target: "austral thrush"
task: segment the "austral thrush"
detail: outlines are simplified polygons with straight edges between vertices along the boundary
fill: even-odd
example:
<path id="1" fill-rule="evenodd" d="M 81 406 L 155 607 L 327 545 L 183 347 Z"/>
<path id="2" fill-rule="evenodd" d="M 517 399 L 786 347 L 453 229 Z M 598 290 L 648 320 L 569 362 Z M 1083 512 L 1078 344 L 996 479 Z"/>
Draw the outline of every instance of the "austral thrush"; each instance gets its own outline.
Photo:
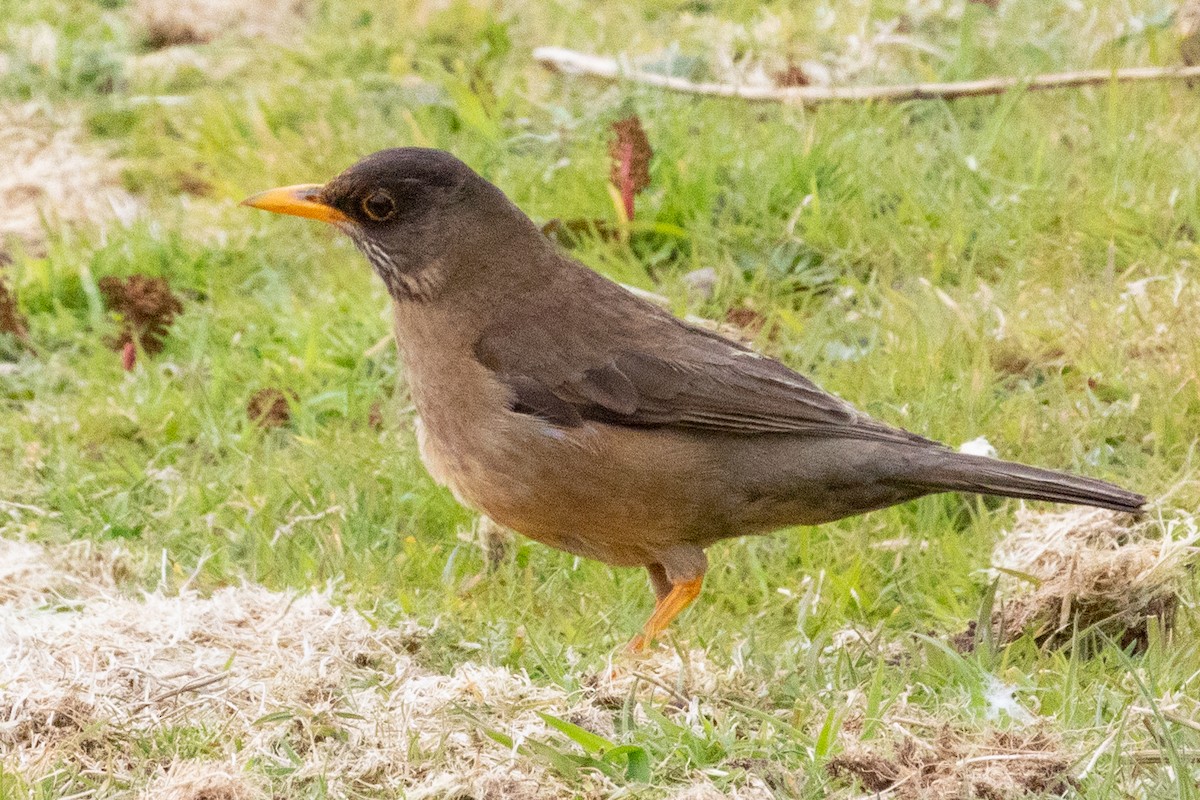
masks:
<path id="1" fill-rule="evenodd" d="M 326 184 L 273 189 L 245 200 L 248 206 L 329 222 L 351 236 L 393 297 L 395 331 L 420 419 L 417 436 L 427 469 L 463 503 L 542 543 L 614 565 L 646 567 L 657 598 L 656 608 L 629 648 L 642 649 L 699 595 L 707 564 L 705 548 L 720 539 L 799 525 L 815 525 L 941 492 L 956 491 L 1089 505 L 1126 512 L 1138 512 L 1146 498 L 1103 481 L 962 453 L 872 418 L 780 363 L 709 331 L 688 325 L 565 255 L 500 190 L 448 153 L 404 147 L 373 153 Z"/>

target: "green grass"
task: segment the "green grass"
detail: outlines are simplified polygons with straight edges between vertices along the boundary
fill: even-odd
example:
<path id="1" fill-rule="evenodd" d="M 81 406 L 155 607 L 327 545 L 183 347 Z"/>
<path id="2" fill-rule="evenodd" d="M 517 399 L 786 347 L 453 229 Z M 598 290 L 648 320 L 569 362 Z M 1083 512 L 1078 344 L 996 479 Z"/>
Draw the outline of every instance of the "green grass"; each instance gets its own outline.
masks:
<path id="1" fill-rule="evenodd" d="M 504 665 L 574 691 L 636 630 L 652 605 L 643 574 L 582 562 L 527 541 L 469 594 L 459 590 L 484 564 L 478 544 L 460 535 L 474 519 L 426 475 L 417 457 L 403 373 L 393 354 L 363 355 L 387 330 L 385 293 L 352 247 L 329 230 L 236 207 L 241 197 L 270 186 L 324 179 L 377 148 L 415 144 L 447 148 L 476 167 L 536 219 L 614 216 L 607 180 L 607 125 L 631 111 L 641 115 L 655 151 L 650 189 L 639 198 L 636 234 L 628 242 L 584 241 L 574 254 L 609 276 L 671 296 L 678 310 L 716 318 L 744 304 L 768 316 L 776 333 L 758 345 L 875 415 L 954 445 L 983 434 L 1008 458 L 1106 477 L 1191 509 L 1200 495 L 1193 453 L 1200 424 L 1197 266 L 1200 262 L 1200 108 L 1183 85 L 1143 85 L 956 101 L 807 110 L 707 100 L 547 76 L 530 61 L 531 47 L 555 43 L 591 51 L 649 53 L 673 43 L 706 71 L 717 20 L 748 23 L 776 14 L 800 58 L 844 49 L 847 34 L 901 14 L 903 2 L 840 5 L 830 28 L 815 8 L 674 2 L 583 3 L 546 0 L 430 12 L 402 3 L 317 3 L 295 39 L 242 41 L 234 34 L 197 48 L 215 70 L 144 71 L 128 61 L 145 47 L 121 2 L 0 0 L 0 52 L 10 54 L 0 98 L 83 108 L 91 136 L 125 159 L 125 183 L 148 204 L 142 221 L 125 230 L 52 230 L 45 253 L 18 250 L 9 268 L 39 355 L 3 344 L 17 368 L 0 376 L 0 497 L 57 512 L 9 535 L 122 543 L 141 565 L 129 588 L 157 584 L 160 558 L 205 591 L 248 578 L 276 588 L 335 584 L 340 596 L 382 624 L 406 615 L 439 625 L 417 657 L 440 671 L 468 659 Z M 986 726 L 986 686 L 998 675 L 1085 760 L 1114 729 L 1122 731 L 1081 788 L 1087 798 L 1195 797 L 1196 762 L 1176 761 L 1176 772 L 1132 764 L 1126 749 L 1200 746 L 1197 732 L 1164 719 L 1123 728 L 1133 706 L 1170 696 L 1196 697 L 1200 658 L 1193 583 L 1174 632 L 1135 656 L 1103 642 L 1094 656 L 1040 649 L 1030 640 L 961 657 L 912 636 L 953 634 L 979 615 L 989 587 L 980 571 L 1015 505 L 944 495 L 826 526 L 715 545 L 704 596 L 675 626 L 672 639 L 722 665 L 740 659 L 750 679 L 738 703 L 723 705 L 701 734 L 658 719 L 621 730 L 618 742 L 646 748 L 656 795 L 697 769 L 717 769 L 735 783 L 749 758 L 776 761 L 791 778 L 780 793 L 816 798 L 833 788 L 819 768 L 856 692 L 875 693 L 884 708 L 899 697 L 962 724 Z M 1158 20 L 1158 2 L 1100 2 L 1074 12 L 1065 4 L 1016 0 L 915 21 L 912 35 L 937 46 L 945 58 L 901 48 L 878 80 L 940 79 L 1173 61 L 1173 44 L 1160 24 L 1119 41 L 1131 18 Z M 96 280 L 137 271 L 167 277 L 186 302 L 163 352 L 126 374 L 104 340 L 117 329 L 100 304 Z M 249 395 L 266 386 L 295 392 L 290 425 L 264 432 L 245 418 Z M 144 742 L 149 758 L 192 758 L 217 746 L 207 732 L 180 728 Z M 22 50 L 22 31 L 49 24 L 60 43 L 53 63 L 39 65 Z M 681 276 L 698 267 L 714 267 L 721 281 L 711 301 L 689 299 Z M 822 654 L 833 633 L 850 625 L 877 634 L 877 646 Z M 0 794 L 40 796 L 39 778 L 0 773 Z M 872 548 L 872 541 L 904 537 L 931 543 L 891 553 Z M 187 98 L 174 106 L 134 100 L 162 94 Z M 385 411 L 381 430 L 367 423 L 374 403 Z M 889 642 L 909 653 L 897 663 L 883 654 Z"/>

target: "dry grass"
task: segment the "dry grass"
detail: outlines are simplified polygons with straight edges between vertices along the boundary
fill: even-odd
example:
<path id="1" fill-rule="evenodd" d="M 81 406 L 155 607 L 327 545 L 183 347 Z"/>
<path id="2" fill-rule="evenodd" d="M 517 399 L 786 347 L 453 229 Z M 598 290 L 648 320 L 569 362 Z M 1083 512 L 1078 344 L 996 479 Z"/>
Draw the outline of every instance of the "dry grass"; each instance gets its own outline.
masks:
<path id="1" fill-rule="evenodd" d="M 1038 513 L 1022 510 L 1013 529 L 998 543 L 992 562 L 999 577 L 1000 605 L 992 620 L 1002 642 L 1011 642 L 1031 629 L 1041 644 L 1060 645 L 1070 640 L 1074 629 L 1097 627 L 1124 644 L 1146 641 L 1149 620 L 1155 619 L 1167 630 L 1172 625 L 1180 584 L 1197 557 L 1200 528 L 1193 516 L 1180 513 L 1168 520 L 1136 520 L 1128 515 L 1093 509 L 1076 509 L 1055 513 Z"/>
<path id="2" fill-rule="evenodd" d="M 188 590 L 129 598 L 115 590 L 121 557 L 101 559 L 92 551 L 55 553 L 37 545 L 0 539 L 0 653 L 0 686 L 0 736 L 6 766 L 32 778 L 66 767 L 107 775 L 125 784 L 147 786 L 144 796 L 199 800 L 244 800 L 259 796 L 257 785 L 247 775 L 248 765 L 295 769 L 291 780 L 322 779 L 335 791 L 404 791 L 408 797 L 558 798 L 569 789 L 542 761 L 501 747 L 484 734 L 491 729 L 520 742 L 556 737 L 538 712 L 569 719 L 603 735 L 613 735 L 613 707 L 633 694 L 665 696 L 680 719 L 695 721 L 701 712 L 695 693 L 719 692 L 739 682 L 738 674 L 716 674 L 698 651 L 685 662 L 665 647 L 631 666 L 593 679 L 594 688 L 578 696 L 533 684 L 526 676 L 502 668 L 463 663 L 447 675 L 428 672 L 413 657 L 427 631 L 414 626 L 374 628 L 358 614 L 332 604 L 328 593 L 281 594 L 255 586 L 226 587 L 207 597 Z M 220 731 L 207 758 L 185 763 L 131 757 L 132 745 L 179 728 Z M 615 789 L 605 777 L 589 774 L 573 791 L 596 797 Z M 710 787 L 700 786 L 684 797 L 718 797 Z M 748 784 L 739 798 L 766 797 Z M 298 768 L 283 755 L 290 751 L 304 759 Z"/>
<path id="3" fill-rule="evenodd" d="M 1058 740 L 1042 731 L 972 733 L 945 725 L 914 734 L 912 720 L 886 720 L 886 734 L 879 740 L 851 744 L 827 762 L 827 772 L 836 779 L 852 780 L 870 793 L 905 800 L 971 800 L 1004 800 L 1029 796 L 1065 795 L 1076 783 L 1070 773 L 1071 759 L 1064 754 Z"/>
<path id="4" fill-rule="evenodd" d="M 1200 63 L 1200 0 L 1183 0 L 1176 12 L 1176 28 L 1180 42 L 1181 57 L 1185 64 L 1192 65 Z"/>
<path id="5" fill-rule="evenodd" d="M 55 570 L 40 546 L 4 539 L 0 539 L 0 602 L 7 604 L 17 601 L 28 602 L 30 598 L 41 599 L 55 583 Z"/>
<path id="6" fill-rule="evenodd" d="M 770 800 L 776 796 L 766 784 L 758 779 L 753 779 L 744 787 L 733 787 L 727 791 L 721 790 L 707 782 L 689 786 L 671 796 L 669 800 Z"/>
<path id="7" fill-rule="evenodd" d="M 868 718 L 861 700 L 850 712 L 838 732 L 838 750 L 825 764 L 825 771 L 837 782 L 854 786 L 876 796 L 907 800 L 1008 800 L 1030 796 L 1060 796 L 1079 786 L 1075 773 L 1078 758 L 1040 718 L 1009 717 L 1007 728 L 979 727 L 941 718 L 909 703 L 905 694 L 873 720 Z"/>
<path id="8" fill-rule="evenodd" d="M 631 697 L 650 698 L 686 711 L 693 718 L 701 713 L 700 698 L 726 697 L 744 694 L 747 686 L 746 676 L 736 663 L 722 670 L 712 664 L 703 650 L 695 649 L 684 652 L 664 645 L 639 658 L 623 658 L 612 663 L 608 669 L 585 679 L 592 702 L 603 708 L 621 708 Z"/>
<path id="9" fill-rule="evenodd" d="M 237 776 L 250 760 L 276 764 L 287 747 L 306 756 L 299 778 L 323 776 L 334 785 L 403 787 L 415 796 L 436 796 L 451 785 L 465 791 L 503 784 L 551 785 L 536 764 L 512 764 L 512 758 L 453 711 L 466 707 L 518 738 L 546 731 L 535 710 L 565 713 L 567 698 L 563 693 L 535 687 L 522 675 L 466 663 L 449 675 L 428 674 L 408 654 L 421 632 L 414 627 L 375 630 L 358 614 L 333 606 L 327 594 L 286 595 L 251 586 L 223 589 L 206 598 L 188 591 L 172 596 L 157 592 L 135 600 L 117 595 L 106 580 L 89 585 L 86 576 L 74 575 L 67 581 L 84 600 L 69 611 L 45 609 L 47 600 L 58 595 L 65 563 L 33 545 L 5 542 L 5 605 L 0 607 L 1 683 L 7 688 L 0 709 L 0 733 L 9 766 L 34 777 L 64 764 L 100 771 L 136 784 L 146 767 L 168 768 L 125 757 L 130 742 L 180 725 L 225 731 L 222 777 L 198 767 L 182 776 L 176 768 L 157 778 L 181 797 L 249 797 Z M 437 770 L 427 769 L 416 753 L 439 753 Z M 204 794 L 198 785 L 227 786 Z"/>
<path id="10" fill-rule="evenodd" d="M 0 537 L 0 616 L 5 616 L 12 609 L 24 607 L 33 608 L 113 592 L 118 582 L 128 577 L 130 568 L 124 551 L 116 548 L 102 553 L 89 541 L 78 541 L 51 553 L 39 545 Z M 13 515 L 47 515 L 44 511 L 32 507 L 0 502 L 0 511 L 11 511 Z"/>
<path id="11" fill-rule="evenodd" d="M 74 223 L 101 224 L 114 219 L 127 223 L 138 213 L 138 202 L 119 186 L 119 165 L 95 145 L 84 144 L 79 117 L 76 113 L 58 110 L 50 111 L 35 102 L 18 105 L 0 106 L 0 162 L 6 166 L 0 173 L 0 206 L 6 210 L 0 221 L 0 243 L 12 236 L 34 251 L 40 251 L 45 239 L 45 224 L 53 228 Z"/>
<path id="12" fill-rule="evenodd" d="M 174 764 L 163 774 L 151 782 L 142 795 L 143 800 L 256 800 L 264 794 L 241 773 L 219 763 L 184 762 Z"/>

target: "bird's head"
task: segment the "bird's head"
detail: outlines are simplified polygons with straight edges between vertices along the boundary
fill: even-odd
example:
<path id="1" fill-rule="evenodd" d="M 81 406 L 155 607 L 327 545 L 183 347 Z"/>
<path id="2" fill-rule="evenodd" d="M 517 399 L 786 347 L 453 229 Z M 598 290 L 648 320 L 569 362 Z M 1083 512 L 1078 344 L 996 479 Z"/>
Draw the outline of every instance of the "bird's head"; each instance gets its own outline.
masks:
<path id="1" fill-rule="evenodd" d="M 380 151 L 366 157 L 326 183 L 289 186 L 262 192 L 243 201 L 243 205 L 279 213 L 315 219 L 333 224 L 352 238 L 397 300 L 430 300 L 453 278 L 466 252 L 480 249 L 510 225 L 528 226 L 533 224 L 494 187 L 457 158 L 443 151 L 423 148 L 399 148 Z"/>

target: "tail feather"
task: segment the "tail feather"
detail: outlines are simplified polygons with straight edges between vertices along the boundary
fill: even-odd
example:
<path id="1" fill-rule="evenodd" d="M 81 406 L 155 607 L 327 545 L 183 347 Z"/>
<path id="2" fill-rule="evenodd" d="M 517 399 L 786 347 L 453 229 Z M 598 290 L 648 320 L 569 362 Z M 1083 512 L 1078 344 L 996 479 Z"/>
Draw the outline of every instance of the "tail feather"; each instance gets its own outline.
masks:
<path id="1" fill-rule="evenodd" d="M 916 485 L 931 491 L 959 491 L 1008 497 L 1085 505 L 1136 514 L 1146 503 L 1145 496 L 1104 481 L 981 456 L 970 455 L 949 451 L 942 451 L 914 476 Z"/>

